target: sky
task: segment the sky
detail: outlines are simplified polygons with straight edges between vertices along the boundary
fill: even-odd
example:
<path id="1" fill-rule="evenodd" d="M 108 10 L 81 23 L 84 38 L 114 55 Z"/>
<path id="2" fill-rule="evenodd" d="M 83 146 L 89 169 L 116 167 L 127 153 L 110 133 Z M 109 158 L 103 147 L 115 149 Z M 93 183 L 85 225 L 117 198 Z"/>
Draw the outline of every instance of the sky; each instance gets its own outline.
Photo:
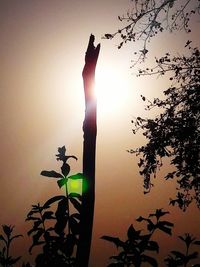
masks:
<path id="1" fill-rule="evenodd" d="M 96 163 L 96 193 L 95 212 L 90 267 L 102 267 L 107 265 L 109 256 L 118 251 L 111 244 L 99 238 L 103 235 L 119 236 L 126 239 L 126 231 L 132 222 L 136 226 L 135 218 L 141 215 L 145 216 L 157 208 L 163 208 L 171 211 L 168 217 L 175 225 L 175 236 L 189 231 L 200 238 L 199 226 L 200 222 L 199 212 L 194 204 L 184 213 L 177 208 L 168 208 L 169 198 L 175 195 L 175 184 L 171 182 L 166 183 L 161 179 L 169 168 L 168 163 L 160 172 L 155 182 L 155 186 L 150 194 L 144 196 L 142 188 L 142 179 L 139 175 L 136 156 L 127 153 L 127 149 L 138 147 L 146 141 L 141 135 L 133 135 L 131 121 L 134 117 L 147 115 L 144 110 L 144 102 L 140 99 L 141 94 L 151 98 L 161 95 L 164 86 L 168 86 L 168 81 L 150 77 L 136 78 L 137 68 L 130 69 L 131 61 L 134 52 L 141 44 L 133 42 L 122 49 L 117 50 L 117 40 L 110 41 L 102 39 L 103 34 L 115 31 L 120 24 L 116 17 L 126 12 L 130 6 L 130 1 L 120 0 L 85 1 L 51 0 L 0 0 L 0 102 L 1 126 L 0 137 L 1 159 L 0 182 L 0 224 L 11 224 L 16 226 L 15 231 L 24 235 L 23 239 L 17 241 L 17 246 L 13 248 L 13 253 L 28 258 L 28 248 L 32 240 L 26 237 L 26 232 L 32 226 L 25 221 L 26 215 L 32 204 L 43 202 L 52 196 L 60 193 L 55 181 L 40 176 L 41 170 L 59 169 L 59 165 L 56 161 L 55 156 L 58 147 L 65 145 L 69 154 L 75 154 L 78 158 L 78 162 L 70 161 L 72 173 L 80 172 L 82 165 L 82 147 L 83 137 L 82 126 L 84 115 L 84 98 L 81 72 L 84 65 L 84 57 L 90 34 L 94 34 L 96 38 L 96 43 L 102 43 L 96 73 L 96 88 L 110 91 L 112 86 L 116 91 L 115 97 L 111 97 L 109 104 L 100 93 L 98 109 L 98 125 Z M 154 56 L 169 51 L 181 51 L 183 42 L 187 40 L 185 34 L 166 34 L 165 37 L 156 38 L 150 45 L 151 50 L 150 65 Z M 179 247 L 179 240 L 161 234 L 161 244 L 160 259 L 164 256 L 169 249 Z M 192 36 L 197 45 L 200 43 L 193 32 Z"/>

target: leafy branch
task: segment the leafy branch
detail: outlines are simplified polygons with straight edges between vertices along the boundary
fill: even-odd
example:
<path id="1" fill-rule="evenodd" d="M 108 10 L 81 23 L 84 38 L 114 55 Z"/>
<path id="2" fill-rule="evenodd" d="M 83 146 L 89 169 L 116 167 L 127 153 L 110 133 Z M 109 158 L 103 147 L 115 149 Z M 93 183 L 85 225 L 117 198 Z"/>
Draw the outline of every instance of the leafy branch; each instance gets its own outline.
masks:
<path id="1" fill-rule="evenodd" d="M 172 179 L 177 179 L 177 195 L 175 199 L 171 199 L 170 204 L 174 205 L 177 204 L 181 209 L 185 210 L 194 199 L 198 207 L 200 207 L 200 169 L 199 164 L 200 160 L 199 156 L 200 142 L 200 111 L 199 99 L 200 79 L 200 53 L 198 48 L 191 48 L 187 42 L 189 50 L 188 56 L 178 56 L 172 57 L 168 54 L 161 58 L 156 60 L 156 64 L 155 68 L 142 70 L 139 71 L 139 75 L 156 75 L 154 74 L 164 75 L 169 72 L 171 75 L 169 79 L 172 83 L 171 87 L 164 91 L 165 99 L 154 98 L 153 101 L 148 100 L 143 96 L 141 96 L 143 101 L 147 103 L 146 109 L 162 108 L 162 113 L 152 119 L 138 117 L 131 122 L 134 124 L 133 134 L 141 129 L 147 140 L 147 144 L 136 149 L 129 150 L 130 153 L 136 153 L 140 158 L 138 164 L 140 169 L 140 173 L 144 178 L 144 188 L 145 192 L 150 192 L 152 185 L 152 176 L 156 177 L 157 172 L 163 164 L 163 158 L 169 158 L 170 162 L 174 169 L 165 176 L 165 180 Z"/>
<path id="2" fill-rule="evenodd" d="M 127 15 L 118 16 L 119 21 L 126 24 L 113 33 L 108 33 L 104 35 L 103 39 L 112 39 L 117 36 L 119 36 L 121 40 L 118 46 L 118 50 L 119 49 L 128 42 L 142 41 L 142 49 L 134 54 L 138 57 L 134 62 L 133 66 L 137 63 L 144 60 L 148 52 L 148 44 L 151 40 L 151 38 L 155 36 L 159 33 L 161 33 L 165 30 L 174 31 L 180 30 L 184 30 L 189 33 L 192 29 L 188 26 L 192 16 L 200 13 L 200 4 L 198 0 L 193 1 L 189 0 L 163 0 L 159 1 L 153 0 L 133 0 L 132 3 L 132 9 L 125 14 Z"/>

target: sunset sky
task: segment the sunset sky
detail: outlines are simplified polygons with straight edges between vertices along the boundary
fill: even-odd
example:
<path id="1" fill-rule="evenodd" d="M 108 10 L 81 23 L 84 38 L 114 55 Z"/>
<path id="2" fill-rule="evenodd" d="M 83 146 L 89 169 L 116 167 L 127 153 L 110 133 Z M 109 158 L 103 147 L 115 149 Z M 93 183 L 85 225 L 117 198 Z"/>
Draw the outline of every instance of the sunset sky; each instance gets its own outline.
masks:
<path id="1" fill-rule="evenodd" d="M 136 50 L 140 49 L 140 43 L 131 43 L 119 50 L 117 48 L 118 40 L 111 41 L 102 39 L 103 34 L 114 32 L 120 24 L 116 17 L 124 13 L 131 7 L 131 1 L 125 0 L 105 0 L 99 1 L 83 0 L 0 0 L 0 105 L 1 123 L 0 140 L 1 155 L 0 186 L 0 224 L 9 224 L 16 225 L 15 233 L 22 233 L 25 237 L 17 241 L 14 254 L 28 258 L 28 248 L 31 244 L 32 240 L 26 237 L 26 232 L 32 226 L 24 220 L 32 204 L 42 203 L 52 196 L 61 193 L 57 186 L 56 181 L 40 176 L 42 170 L 60 169 L 55 157 L 58 147 L 65 145 L 69 154 L 73 154 L 78 157 L 78 162 L 70 160 L 72 173 L 81 172 L 82 164 L 82 126 L 84 115 L 84 97 L 81 72 L 84 64 L 84 57 L 90 34 L 95 34 L 95 43 L 102 43 L 96 73 L 96 86 L 98 90 L 109 91 L 106 95 L 99 94 L 96 178 L 96 194 L 95 213 L 90 267 L 104 267 L 108 262 L 110 256 L 117 251 L 111 244 L 99 238 L 103 235 L 118 236 L 124 238 L 127 229 L 131 223 L 137 225 L 134 219 L 140 215 L 145 216 L 157 208 L 163 208 L 171 211 L 168 217 L 175 225 L 175 234 L 178 235 L 189 232 L 200 238 L 200 217 L 199 210 L 193 204 L 185 214 L 176 207 L 172 208 L 168 206 L 169 198 L 175 196 L 175 183 L 160 180 L 167 172 L 169 165 L 162 169 L 155 180 L 155 186 L 150 194 L 143 195 L 142 178 L 139 174 L 136 155 L 127 154 L 127 149 L 135 148 L 144 143 L 145 139 L 139 134 L 133 136 L 131 120 L 138 116 L 148 116 L 140 96 L 142 94 L 150 98 L 161 96 L 162 90 L 168 86 L 168 80 L 154 77 L 139 78 L 135 76 L 139 66 L 130 69 L 131 61 Z M 147 64 L 153 64 L 152 59 L 168 51 L 184 51 L 184 44 L 188 38 L 185 33 L 166 34 L 154 39 L 150 45 L 151 53 Z M 161 242 L 160 259 L 166 256 L 168 251 L 179 247 L 179 240 L 160 234 Z M 191 37 L 194 41 L 194 45 L 199 45 L 196 28 Z M 108 103 L 106 96 L 110 96 Z"/>

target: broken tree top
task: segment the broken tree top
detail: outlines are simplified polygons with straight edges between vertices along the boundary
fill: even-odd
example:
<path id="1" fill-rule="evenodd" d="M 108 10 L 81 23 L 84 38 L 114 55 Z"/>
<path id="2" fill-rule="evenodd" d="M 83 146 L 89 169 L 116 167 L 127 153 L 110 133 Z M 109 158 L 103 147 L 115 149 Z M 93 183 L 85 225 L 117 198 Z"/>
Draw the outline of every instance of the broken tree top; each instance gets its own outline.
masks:
<path id="1" fill-rule="evenodd" d="M 95 37 L 92 33 L 90 36 L 90 37 L 86 53 L 85 58 L 85 63 L 90 63 L 96 65 L 96 64 L 98 57 L 100 49 L 100 44 L 99 44 L 95 47 L 94 45 Z"/>

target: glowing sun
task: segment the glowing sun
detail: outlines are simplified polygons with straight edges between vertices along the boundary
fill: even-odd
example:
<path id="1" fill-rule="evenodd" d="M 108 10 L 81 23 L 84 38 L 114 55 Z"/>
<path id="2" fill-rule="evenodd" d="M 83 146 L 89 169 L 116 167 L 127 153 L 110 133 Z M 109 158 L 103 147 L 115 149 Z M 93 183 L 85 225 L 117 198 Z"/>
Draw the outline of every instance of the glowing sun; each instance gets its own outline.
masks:
<path id="1" fill-rule="evenodd" d="M 105 69 L 100 71 L 100 70 L 96 72 L 95 85 L 95 93 L 97 97 L 97 103 L 98 109 L 101 113 L 104 112 L 108 113 L 109 112 L 115 112 L 121 109 L 126 102 L 127 98 L 126 82 L 121 75 L 116 70 L 108 69 L 103 68 Z"/>

